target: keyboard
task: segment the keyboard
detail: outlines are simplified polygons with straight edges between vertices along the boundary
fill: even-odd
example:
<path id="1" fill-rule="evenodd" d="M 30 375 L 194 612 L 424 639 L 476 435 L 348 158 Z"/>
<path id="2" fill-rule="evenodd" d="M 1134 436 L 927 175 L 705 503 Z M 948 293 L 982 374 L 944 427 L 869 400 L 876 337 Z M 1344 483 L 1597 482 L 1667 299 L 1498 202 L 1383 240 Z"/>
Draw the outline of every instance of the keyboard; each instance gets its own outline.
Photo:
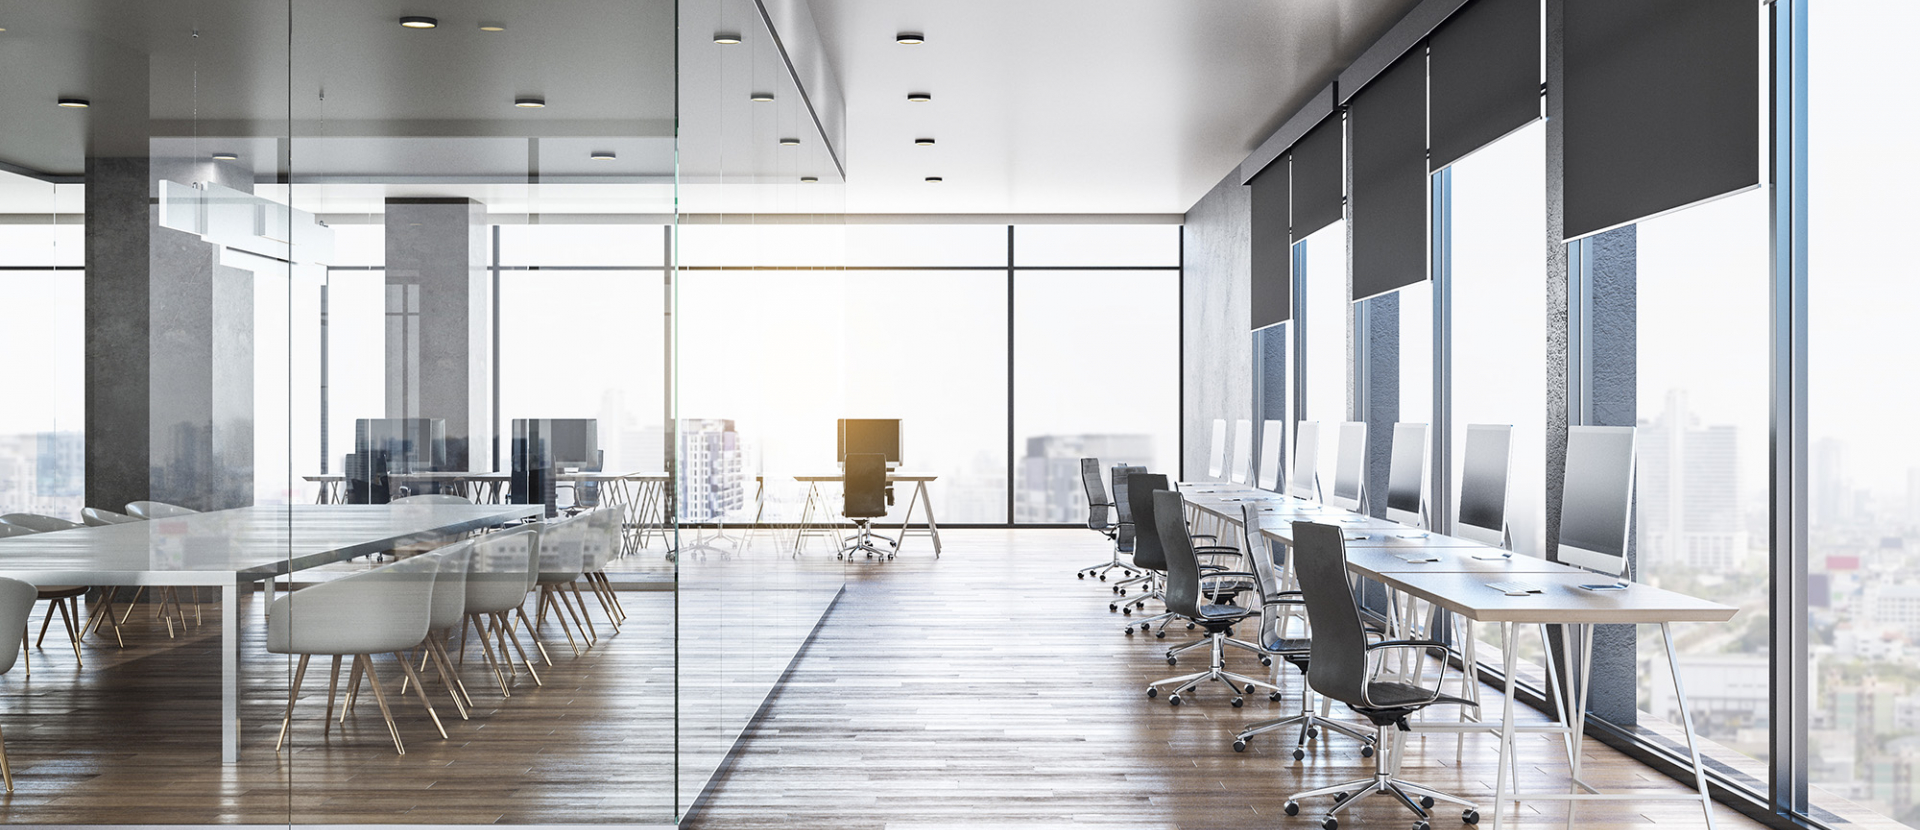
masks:
<path id="1" fill-rule="evenodd" d="M 1488 587 L 1501 591 L 1511 596 L 1534 594 L 1545 592 L 1543 587 L 1529 583 L 1512 581 L 1486 583 Z"/>
<path id="2" fill-rule="evenodd" d="M 1403 554 L 1396 554 L 1396 558 L 1411 564 L 1428 563 L 1440 561 L 1440 556 L 1430 553 L 1407 553 Z"/>

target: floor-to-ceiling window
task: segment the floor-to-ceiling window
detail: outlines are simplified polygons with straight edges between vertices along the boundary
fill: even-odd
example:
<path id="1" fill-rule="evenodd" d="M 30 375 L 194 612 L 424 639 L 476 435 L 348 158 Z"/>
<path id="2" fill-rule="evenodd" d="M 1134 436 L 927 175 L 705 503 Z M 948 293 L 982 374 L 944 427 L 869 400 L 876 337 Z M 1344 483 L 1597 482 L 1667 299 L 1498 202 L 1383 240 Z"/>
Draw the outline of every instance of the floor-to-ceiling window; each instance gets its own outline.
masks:
<path id="1" fill-rule="evenodd" d="M 10 309 L 0 329 L 0 354 L 10 355 L 11 391 L 0 409 L 0 513 L 35 513 L 76 517 L 83 504 L 85 488 L 84 445 L 85 398 L 83 356 L 84 276 L 80 225 L 55 225 L 55 185 L 0 172 L 0 189 L 17 208 L 38 209 L 39 224 L 0 225 L 0 308 Z"/>
<path id="2" fill-rule="evenodd" d="M 1295 243 L 1299 271 L 1294 282 L 1302 296 L 1295 302 L 1302 314 L 1303 352 L 1299 359 L 1304 372 L 1305 405 L 1295 404 L 1301 420 L 1320 422 L 1317 468 L 1322 488 L 1330 487 L 1338 436 L 1338 424 L 1350 419 L 1349 390 L 1351 367 L 1349 344 L 1353 305 L 1349 298 L 1346 223 L 1341 219 Z"/>

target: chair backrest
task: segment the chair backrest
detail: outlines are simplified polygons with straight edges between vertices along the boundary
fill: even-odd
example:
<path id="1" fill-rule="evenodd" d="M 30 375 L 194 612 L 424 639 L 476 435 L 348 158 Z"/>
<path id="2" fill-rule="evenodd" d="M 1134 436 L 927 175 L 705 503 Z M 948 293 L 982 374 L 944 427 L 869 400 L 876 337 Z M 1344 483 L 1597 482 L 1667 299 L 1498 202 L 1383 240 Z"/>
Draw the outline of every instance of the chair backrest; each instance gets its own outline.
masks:
<path id="1" fill-rule="evenodd" d="M 1367 676 L 1366 640 L 1360 611 L 1348 581 L 1342 530 L 1337 526 L 1294 521 L 1292 552 L 1294 567 L 1306 605 L 1309 625 L 1313 633 L 1309 659 L 1308 682 L 1315 692 L 1353 706 L 1364 705 Z"/>
<path id="2" fill-rule="evenodd" d="M 1111 526 L 1109 519 L 1113 501 L 1108 498 L 1103 484 L 1100 463 L 1097 458 L 1080 458 L 1080 471 L 1088 509 L 1087 525 L 1091 529 L 1104 532 Z"/>
<path id="3" fill-rule="evenodd" d="M 459 624 L 465 610 L 467 574 L 470 568 L 473 540 L 464 540 L 425 555 L 437 557 L 441 563 L 435 580 L 430 607 L 429 630 L 447 629 Z"/>
<path id="4" fill-rule="evenodd" d="M 1240 419 L 1235 421 L 1233 456 L 1230 480 L 1235 483 L 1248 483 L 1252 457 L 1253 426 L 1250 420 Z"/>
<path id="5" fill-rule="evenodd" d="M 34 585 L 15 579 L 0 577 L 0 631 L 24 630 L 31 611 L 38 598 L 38 590 Z M 0 637 L 0 673 L 8 672 L 17 660 L 22 638 Z"/>
<path id="6" fill-rule="evenodd" d="M 27 528 L 8 524 L 0 523 L 0 538 L 31 535 L 37 532 Z"/>
<path id="7" fill-rule="evenodd" d="M 433 604 L 433 586 L 442 561 L 434 555 L 408 557 L 388 566 L 356 574 L 284 595 L 272 603 L 268 623 L 268 652 L 284 654 L 364 654 L 396 652 L 418 645 L 427 635 Z"/>
<path id="8" fill-rule="evenodd" d="M 1152 570 L 1166 570 L 1166 561 L 1158 531 L 1153 506 L 1153 492 L 1172 489 L 1165 474 L 1151 474 L 1142 472 L 1130 474 L 1127 479 L 1127 489 L 1124 496 L 1128 504 L 1134 531 L 1133 561 L 1136 567 Z"/>
<path id="9" fill-rule="evenodd" d="M 1224 472 L 1226 455 L 1227 426 L 1225 419 L 1213 419 L 1210 436 L 1208 478 L 1215 481 L 1221 480 Z"/>
<path id="10" fill-rule="evenodd" d="M 1183 497 L 1178 492 L 1162 490 L 1152 492 L 1152 507 L 1157 533 L 1166 562 L 1166 577 L 1163 599 L 1166 609 L 1175 614 L 1190 617 L 1199 617 L 1200 590 L 1198 561 L 1185 525 Z"/>
<path id="11" fill-rule="evenodd" d="M 1136 473 L 1145 473 L 1146 469 L 1140 466 L 1116 465 L 1111 469 L 1113 501 L 1116 523 L 1115 543 L 1121 553 L 1131 553 L 1136 543 L 1137 532 L 1131 515 L 1130 501 L 1127 497 L 1129 477 Z"/>
<path id="12" fill-rule="evenodd" d="M 466 608 L 467 613 L 496 613 L 513 609 L 523 603 L 530 585 L 529 568 L 537 568 L 538 529 L 531 525 L 511 530 L 488 534 L 474 540 L 467 579 Z"/>
<path id="13" fill-rule="evenodd" d="M 1263 490 L 1278 492 L 1281 486 L 1282 467 L 1281 460 L 1284 447 L 1284 422 L 1279 420 L 1266 420 L 1263 425 L 1262 432 L 1260 464 L 1257 471 L 1256 486 Z"/>
<path id="14" fill-rule="evenodd" d="M 90 507 L 82 509 L 82 516 L 84 524 L 91 526 L 102 526 L 143 521 L 139 518 L 121 513 Z"/>
<path id="15" fill-rule="evenodd" d="M 618 509 L 602 508 L 586 513 L 588 529 L 583 543 L 581 568 L 586 572 L 599 571 L 621 551 L 623 539 L 624 517 Z"/>
<path id="16" fill-rule="evenodd" d="M 1242 548 L 1252 562 L 1263 611 L 1261 622 L 1262 642 L 1271 642 L 1284 633 L 1282 629 L 1286 621 L 1294 617 L 1267 603 L 1285 589 L 1280 571 L 1273 559 L 1273 549 L 1260 532 L 1259 506 L 1253 503 L 1243 503 L 1242 508 Z"/>
<path id="17" fill-rule="evenodd" d="M 394 499 L 389 503 L 396 504 L 472 504 L 471 500 L 461 496 L 452 494 L 420 494 Z"/>
<path id="18" fill-rule="evenodd" d="M 128 514 L 141 519 L 150 519 L 167 518 L 190 515 L 200 512 L 189 508 L 157 501 L 136 501 L 126 504 Z"/>
<path id="19" fill-rule="evenodd" d="M 84 525 L 60 518 L 38 514 L 26 513 L 0 514 L 0 524 L 6 524 L 25 528 L 34 532 L 51 532 L 83 527 Z"/>
<path id="20" fill-rule="evenodd" d="M 555 522 L 542 529 L 539 535 L 539 549 L 538 582 L 570 582 L 578 578 L 582 571 L 582 553 L 588 526 L 585 513 Z"/>
<path id="21" fill-rule="evenodd" d="M 886 515 L 885 493 L 886 479 L 885 455 L 877 453 L 848 453 L 845 461 L 843 495 L 843 515 L 849 518 L 876 518 Z"/>

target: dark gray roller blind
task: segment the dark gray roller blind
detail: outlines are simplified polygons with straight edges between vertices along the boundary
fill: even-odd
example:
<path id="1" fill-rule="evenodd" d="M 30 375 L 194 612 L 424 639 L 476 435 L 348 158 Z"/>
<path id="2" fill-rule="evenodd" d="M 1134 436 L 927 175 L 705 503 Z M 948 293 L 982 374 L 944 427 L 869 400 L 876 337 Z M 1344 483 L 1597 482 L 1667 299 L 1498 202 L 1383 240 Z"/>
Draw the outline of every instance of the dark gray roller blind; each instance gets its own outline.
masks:
<path id="1" fill-rule="evenodd" d="M 1757 184 L 1759 159 L 1759 88 L 1758 5 L 1750 0 L 1567 0 L 1565 7 L 1565 235 L 1569 240 Z"/>
<path id="2" fill-rule="evenodd" d="M 1431 169 L 1438 170 L 1540 116 L 1541 21 L 1539 0 L 1475 0 L 1442 25 L 1429 38 Z"/>
<path id="3" fill-rule="evenodd" d="M 1417 52 L 1398 61 L 1350 100 L 1348 117 L 1353 169 L 1352 194 L 1348 211 L 1352 242 L 1352 298 L 1357 300 L 1386 292 L 1427 279 L 1426 256 L 1427 247 L 1426 70 L 1424 55 Z"/>
<path id="4" fill-rule="evenodd" d="M 1255 330 L 1289 320 L 1291 309 L 1291 243 L 1289 231 L 1290 177 L 1287 160 L 1284 156 L 1265 168 L 1251 183 L 1251 328 Z"/>
<path id="5" fill-rule="evenodd" d="M 1292 148 L 1293 212 L 1292 239 L 1297 241 L 1342 218 L 1343 182 L 1343 138 L 1341 121 L 1337 116 L 1329 118 L 1307 132 Z"/>

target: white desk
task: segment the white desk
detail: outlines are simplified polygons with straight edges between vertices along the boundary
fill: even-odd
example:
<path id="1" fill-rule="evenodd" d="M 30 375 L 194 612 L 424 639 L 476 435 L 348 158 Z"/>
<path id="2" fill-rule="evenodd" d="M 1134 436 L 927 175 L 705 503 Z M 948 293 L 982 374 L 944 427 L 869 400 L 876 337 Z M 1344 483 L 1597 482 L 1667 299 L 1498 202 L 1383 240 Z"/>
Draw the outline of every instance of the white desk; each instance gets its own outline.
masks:
<path id="1" fill-rule="evenodd" d="M 238 761 L 238 597 L 242 584 L 404 545 L 443 540 L 453 535 L 533 516 L 544 507 L 536 505 L 403 504 L 399 505 L 308 505 L 240 508 L 151 521 L 81 528 L 0 539 L 0 575 L 38 584 L 71 584 L 101 586 L 215 586 L 221 589 L 222 758 L 227 764 Z"/>
<path id="2" fill-rule="evenodd" d="M 926 535 L 932 540 L 937 558 L 942 553 L 942 546 L 933 506 L 926 485 L 938 479 L 937 474 L 899 471 L 887 473 L 888 483 L 913 483 L 915 488 L 899 527 L 900 541 L 903 546 L 908 534 Z M 844 475 L 840 473 L 813 475 L 794 475 L 792 480 L 809 485 L 795 541 L 797 551 L 800 542 L 808 532 L 818 532 L 814 526 L 826 527 L 833 513 L 832 506 L 821 489 L 820 484 L 844 482 Z M 923 505 L 927 527 L 923 529 L 911 528 L 911 519 L 916 503 Z M 761 509 L 764 509 L 765 476 L 756 476 L 761 492 Z M 761 517 L 758 512 L 755 519 L 756 525 Z"/>

